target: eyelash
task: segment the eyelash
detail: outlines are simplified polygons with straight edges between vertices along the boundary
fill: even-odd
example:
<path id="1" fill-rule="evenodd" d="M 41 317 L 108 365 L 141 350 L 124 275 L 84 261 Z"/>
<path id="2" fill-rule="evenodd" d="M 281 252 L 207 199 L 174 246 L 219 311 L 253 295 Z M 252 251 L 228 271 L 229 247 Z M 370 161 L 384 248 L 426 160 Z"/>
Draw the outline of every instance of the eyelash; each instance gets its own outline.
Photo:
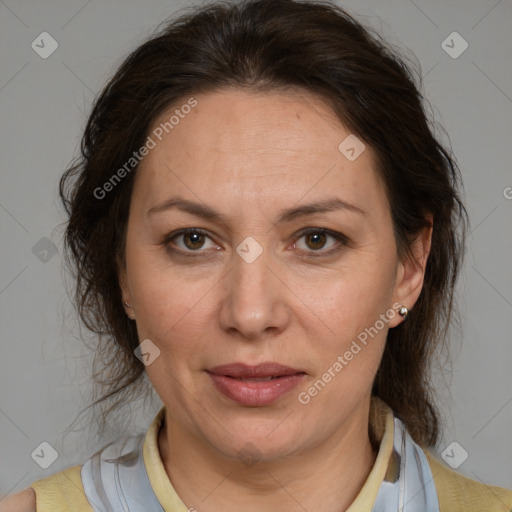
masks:
<path id="1" fill-rule="evenodd" d="M 307 251 L 307 257 L 317 258 L 320 257 L 327 257 L 341 250 L 349 241 L 347 237 L 341 233 L 323 228 L 306 228 L 297 234 L 298 236 L 297 240 L 310 234 L 315 234 L 328 235 L 334 238 L 338 243 L 335 247 L 325 251 L 320 250 L 316 251 Z M 211 238 L 206 231 L 200 228 L 187 228 L 171 233 L 164 237 L 160 245 L 164 246 L 166 250 L 172 253 L 187 257 L 203 257 L 204 252 L 199 249 L 196 251 L 184 251 L 184 250 L 171 247 L 171 241 L 180 236 L 193 233 L 194 234 L 201 234 L 211 239 Z"/>

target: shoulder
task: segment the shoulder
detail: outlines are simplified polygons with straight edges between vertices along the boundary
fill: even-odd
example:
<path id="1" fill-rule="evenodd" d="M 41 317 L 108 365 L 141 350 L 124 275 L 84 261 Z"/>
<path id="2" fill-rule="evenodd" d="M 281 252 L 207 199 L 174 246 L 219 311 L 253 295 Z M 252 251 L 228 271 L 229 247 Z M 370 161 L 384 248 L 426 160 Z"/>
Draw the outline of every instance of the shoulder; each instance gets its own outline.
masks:
<path id="1" fill-rule="evenodd" d="M 14 495 L 8 496 L 0 501 L 0 512 L 36 512 L 36 498 L 35 491 L 31 488 L 29 488 Z"/>
<path id="2" fill-rule="evenodd" d="M 512 491 L 499 487 L 484 484 L 466 477 L 449 468 L 444 464 L 435 458 L 434 454 L 424 449 L 434 480 L 438 494 L 441 512 L 468 512 L 485 510 L 487 512 L 510 512 L 512 509 Z"/>
<path id="3" fill-rule="evenodd" d="M 78 512 L 92 512 L 92 508 L 86 498 L 81 477 L 81 465 L 76 465 L 46 478 L 37 481 L 31 484 L 31 488 L 35 491 L 35 499 L 37 512 L 66 512 L 70 510 Z"/>

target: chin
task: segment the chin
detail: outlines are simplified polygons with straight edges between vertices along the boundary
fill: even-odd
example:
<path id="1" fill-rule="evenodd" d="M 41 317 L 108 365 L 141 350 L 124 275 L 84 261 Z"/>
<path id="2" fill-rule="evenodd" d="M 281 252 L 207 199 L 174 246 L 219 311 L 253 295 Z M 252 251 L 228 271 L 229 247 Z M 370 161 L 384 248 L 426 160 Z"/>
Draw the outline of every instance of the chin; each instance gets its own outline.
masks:
<path id="1" fill-rule="evenodd" d="M 257 462 L 273 462 L 291 455 L 297 451 L 301 445 L 299 434 L 290 431 L 290 424 L 286 429 L 283 420 L 272 422 L 257 422 L 253 419 L 248 422 L 240 422 L 236 424 L 225 424 L 227 432 L 237 432 L 232 436 L 227 435 L 225 431 L 217 433 L 220 437 L 214 434 L 208 439 L 209 444 L 225 456 L 242 461 L 247 465 L 251 465 Z"/>
<path id="2" fill-rule="evenodd" d="M 292 455 L 297 449 L 297 443 L 291 443 L 289 439 L 271 443 L 266 438 L 261 439 L 247 439 L 240 442 L 238 450 L 232 447 L 231 456 L 242 462 L 247 466 L 251 466 L 257 463 L 272 463 Z"/>

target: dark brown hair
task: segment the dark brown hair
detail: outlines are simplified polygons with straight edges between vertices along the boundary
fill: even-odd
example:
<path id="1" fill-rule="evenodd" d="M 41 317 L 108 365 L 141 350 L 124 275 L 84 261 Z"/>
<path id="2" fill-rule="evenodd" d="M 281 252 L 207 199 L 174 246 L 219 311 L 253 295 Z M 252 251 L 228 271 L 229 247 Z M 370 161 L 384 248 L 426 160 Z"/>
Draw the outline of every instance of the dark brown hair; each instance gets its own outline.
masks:
<path id="1" fill-rule="evenodd" d="M 423 446 L 435 446 L 439 433 L 439 417 L 430 380 L 431 365 L 435 352 L 443 345 L 454 306 L 454 287 L 462 256 L 467 217 L 457 191 L 460 184 L 458 168 L 449 151 L 436 139 L 434 128 L 425 111 L 425 101 L 421 93 L 421 75 L 415 76 L 411 65 L 369 28 L 363 26 L 344 10 L 327 2 L 302 2 L 290 0 L 256 0 L 236 3 L 222 2 L 196 9 L 167 24 L 160 32 L 130 54 L 96 100 L 82 139 L 80 156 L 60 179 L 60 195 L 69 216 L 65 234 L 65 246 L 76 280 L 74 299 L 83 323 L 101 339 L 95 350 L 102 369 L 94 374 L 104 393 L 93 405 L 115 400 L 108 412 L 134 394 L 134 384 L 142 382 L 145 366 L 133 355 L 138 343 L 135 322 L 128 319 L 123 308 L 118 276 L 119 264 L 123 264 L 124 246 L 129 206 L 136 166 L 102 198 L 97 192 L 146 140 L 152 122 L 166 108 L 195 94 L 231 87 L 263 92 L 296 87 L 323 98 L 347 128 L 373 149 L 390 204 L 399 256 L 410 256 L 410 244 L 421 228 L 429 224 L 424 215 L 432 213 L 434 225 L 431 252 L 427 263 L 423 290 L 407 321 L 389 331 L 383 358 L 373 385 L 373 394 L 384 400 L 405 423 L 412 437 Z"/>

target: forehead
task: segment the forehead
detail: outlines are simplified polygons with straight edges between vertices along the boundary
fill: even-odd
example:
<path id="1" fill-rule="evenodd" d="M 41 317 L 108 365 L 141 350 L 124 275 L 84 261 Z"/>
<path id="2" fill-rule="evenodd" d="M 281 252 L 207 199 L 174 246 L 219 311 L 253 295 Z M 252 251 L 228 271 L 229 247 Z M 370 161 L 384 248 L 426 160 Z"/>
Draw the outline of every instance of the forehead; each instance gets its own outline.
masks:
<path id="1" fill-rule="evenodd" d="M 156 145 L 142 161 L 137 172 L 136 197 L 146 203 L 158 201 L 175 192 L 208 202 L 216 197 L 223 203 L 234 203 L 233 193 L 248 200 L 294 202 L 306 194 L 313 200 L 338 189 L 356 201 L 368 195 L 377 201 L 382 188 L 377 177 L 371 148 L 362 144 L 341 122 L 321 98 L 305 92 L 280 92 L 260 93 L 237 90 L 224 90 L 194 96 L 195 105 L 191 108 L 185 106 L 194 104 L 186 98 L 170 107 L 155 120 L 149 133 Z"/>

